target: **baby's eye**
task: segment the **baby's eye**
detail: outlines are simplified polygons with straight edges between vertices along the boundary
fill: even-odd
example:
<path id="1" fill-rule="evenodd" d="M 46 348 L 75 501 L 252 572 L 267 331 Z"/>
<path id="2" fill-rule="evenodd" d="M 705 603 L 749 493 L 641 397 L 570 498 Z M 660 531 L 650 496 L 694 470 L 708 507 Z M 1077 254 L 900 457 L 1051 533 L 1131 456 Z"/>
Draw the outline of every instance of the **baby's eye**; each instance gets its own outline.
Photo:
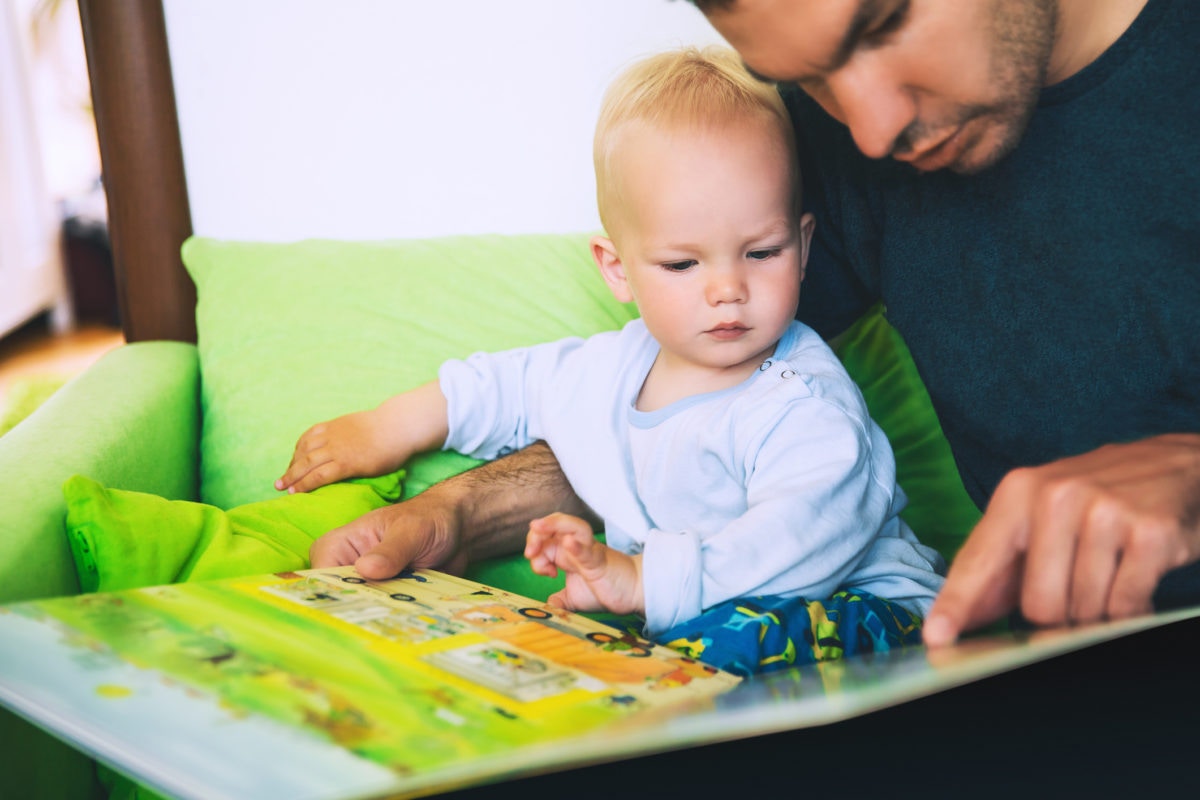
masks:
<path id="1" fill-rule="evenodd" d="M 747 257 L 752 260 L 763 261 L 778 256 L 780 253 L 782 248 L 770 248 L 768 249 L 752 250 L 747 253 Z"/>
<path id="2" fill-rule="evenodd" d="M 668 271 L 680 272 L 685 271 L 699 263 L 695 260 L 680 260 L 682 261 L 665 262 L 660 265 Z"/>

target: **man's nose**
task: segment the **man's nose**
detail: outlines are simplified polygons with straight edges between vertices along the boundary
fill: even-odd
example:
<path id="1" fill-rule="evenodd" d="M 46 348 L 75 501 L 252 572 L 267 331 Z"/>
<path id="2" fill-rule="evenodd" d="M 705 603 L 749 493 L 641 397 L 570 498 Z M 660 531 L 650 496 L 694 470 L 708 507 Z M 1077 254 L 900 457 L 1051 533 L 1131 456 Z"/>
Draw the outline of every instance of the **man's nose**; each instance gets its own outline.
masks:
<path id="1" fill-rule="evenodd" d="M 848 127 L 860 151 L 869 158 L 882 158 L 891 154 L 903 132 L 916 120 L 917 112 L 914 96 L 897 81 L 883 60 L 870 53 L 860 53 L 826 80 L 834 109 L 830 111 Z"/>

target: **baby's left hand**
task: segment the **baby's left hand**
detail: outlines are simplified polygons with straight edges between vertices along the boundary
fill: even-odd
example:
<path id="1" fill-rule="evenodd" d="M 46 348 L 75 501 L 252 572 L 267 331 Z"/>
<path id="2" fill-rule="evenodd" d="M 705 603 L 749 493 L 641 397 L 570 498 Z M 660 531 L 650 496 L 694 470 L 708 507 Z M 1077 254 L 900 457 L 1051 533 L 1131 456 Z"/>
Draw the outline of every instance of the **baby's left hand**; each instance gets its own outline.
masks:
<path id="1" fill-rule="evenodd" d="M 567 574 L 564 589 L 551 595 L 546 602 L 574 611 L 607 611 L 619 614 L 637 613 L 644 614 L 644 598 L 641 580 L 641 557 L 622 553 L 596 541 L 592 530 L 586 520 L 559 512 L 531 521 L 524 553 L 535 573 L 554 578 L 562 568 Z"/>

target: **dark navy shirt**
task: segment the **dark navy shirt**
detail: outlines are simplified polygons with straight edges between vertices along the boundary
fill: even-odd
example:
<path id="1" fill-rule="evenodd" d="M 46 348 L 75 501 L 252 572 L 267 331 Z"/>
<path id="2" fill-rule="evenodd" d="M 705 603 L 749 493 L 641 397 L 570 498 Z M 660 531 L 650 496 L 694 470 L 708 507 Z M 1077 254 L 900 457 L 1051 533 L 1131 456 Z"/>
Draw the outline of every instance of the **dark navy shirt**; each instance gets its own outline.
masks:
<path id="1" fill-rule="evenodd" d="M 817 233 L 798 316 L 827 336 L 838 333 L 878 299 L 912 351 L 972 498 L 983 507 L 1006 471 L 1092 450 L 1105 443 L 1134 440 L 1163 432 L 1200 432 L 1200 1 L 1151 0 L 1136 21 L 1099 59 L 1071 78 L 1045 89 L 1026 134 L 1014 153 L 979 175 L 924 174 L 891 159 L 871 160 L 859 154 L 847 130 L 796 89 L 781 88 L 797 129 L 807 206 L 817 216 Z"/>

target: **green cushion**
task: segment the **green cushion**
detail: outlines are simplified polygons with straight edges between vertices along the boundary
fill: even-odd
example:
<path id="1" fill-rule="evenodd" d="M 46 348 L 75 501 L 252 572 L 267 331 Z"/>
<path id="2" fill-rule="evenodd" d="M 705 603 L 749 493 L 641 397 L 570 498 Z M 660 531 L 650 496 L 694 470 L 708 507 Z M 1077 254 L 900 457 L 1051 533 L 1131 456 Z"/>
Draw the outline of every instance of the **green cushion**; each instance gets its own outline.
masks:
<path id="1" fill-rule="evenodd" d="M 112 591 L 191 580 L 202 580 L 307 568 L 309 547 L 315 538 L 370 511 L 396 501 L 400 497 L 402 472 L 380 477 L 333 484 L 305 494 L 285 495 L 226 511 L 208 504 L 178 500 L 172 501 L 153 494 L 107 488 L 89 477 L 74 475 L 62 487 L 67 504 L 66 530 L 83 591 Z"/>
<path id="2" fill-rule="evenodd" d="M 835 349 L 849 373 L 859 385 L 872 416 L 888 436 L 895 454 L 897 465 L 897 481 L 909 497 L 909 506 L 900 514 L 922 541 L 938 550 L 949 563 L 981 514 L 967 493 L 925 387 L 900 335 L 887 321 L 881 306 L 876 306 L 837 340 Z"/>
<path id="3" fill-rule="evenodd" d="M 637 310 L 613 299 L 591 260 L 587 234 L 568 235 L 468 236 L 377 242 L 313 240 L 280 244 L 191 239 L 183 245 L 183 260 L 197 287 L 197 327 L 202 379 L 201 500 L 226 509 L 275 496 L 273 482 L 286 468 L 297 438 L 310 424 L 377 404 L 389 396 L 434 379 L 442 361 L 481 350 L 497 350 L 621 327 Z M 417 456 L 409 465 L 406 497 L 477 463 L 454 453 Z"/>

